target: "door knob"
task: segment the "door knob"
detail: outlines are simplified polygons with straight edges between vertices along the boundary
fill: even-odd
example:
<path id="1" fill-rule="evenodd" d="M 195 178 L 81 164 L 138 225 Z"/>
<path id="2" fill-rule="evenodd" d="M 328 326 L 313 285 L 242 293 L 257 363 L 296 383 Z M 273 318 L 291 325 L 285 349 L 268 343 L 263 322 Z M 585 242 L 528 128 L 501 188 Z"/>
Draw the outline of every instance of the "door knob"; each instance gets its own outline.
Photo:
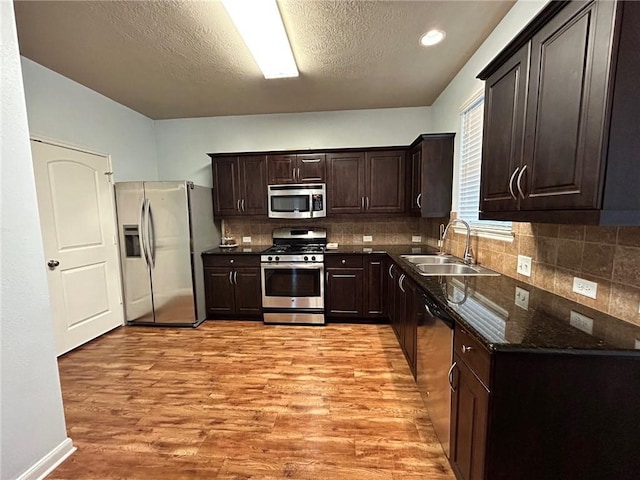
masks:
<path id="1" fill-rule="evenodd" d="M 60 262 L 56 260 L 49 260 L 47 264 L 50 269 L 53 270 L 58 266 L 59 266 Z"/>

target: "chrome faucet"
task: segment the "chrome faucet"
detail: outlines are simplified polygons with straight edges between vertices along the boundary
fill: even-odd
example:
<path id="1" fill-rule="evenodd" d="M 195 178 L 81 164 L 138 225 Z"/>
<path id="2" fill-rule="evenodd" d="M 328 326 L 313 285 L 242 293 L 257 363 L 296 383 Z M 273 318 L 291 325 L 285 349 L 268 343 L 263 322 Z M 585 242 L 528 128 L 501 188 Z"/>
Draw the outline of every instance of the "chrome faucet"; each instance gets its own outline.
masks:
<path id="1" fill-rule="evenodd" d="M 444 244 L 446 236 L 451 226 L 456 223 L 460 223 L 464 225 L 466 229 L 466 241 L 464 255 L 463 259 L 465 264 L 470 264 L 474 263 L 474 258 L 471 249 L 470 241 L 471 239 L 471 229 L 468 223 L 461 219 L 452 219 L 447 225 L 441 237 L 440 254 L 444 254 Z"/>

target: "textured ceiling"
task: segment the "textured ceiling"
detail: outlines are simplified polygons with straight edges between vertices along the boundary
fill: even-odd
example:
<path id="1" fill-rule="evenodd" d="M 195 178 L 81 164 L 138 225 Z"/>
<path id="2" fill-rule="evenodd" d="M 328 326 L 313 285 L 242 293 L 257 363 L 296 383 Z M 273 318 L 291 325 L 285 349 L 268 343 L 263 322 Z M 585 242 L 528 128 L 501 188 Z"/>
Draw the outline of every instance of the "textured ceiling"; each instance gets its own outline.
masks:
<path id="1" fill-rule="evenodd" d="M 512 6 L 515 1 L 439 1 L 279 0 L 279 5 L 300 72 L 299 78 L 265 80 L 220 3 L 216 1 L 18 1 L 14 2 L 21 54 L 112 99 L 154 119 L 250 114 L 421 106 L 430 105 Z M 446 30 L 445 42 L 427 49 L 418 45 L 419 36 L 431 28 Z"/>

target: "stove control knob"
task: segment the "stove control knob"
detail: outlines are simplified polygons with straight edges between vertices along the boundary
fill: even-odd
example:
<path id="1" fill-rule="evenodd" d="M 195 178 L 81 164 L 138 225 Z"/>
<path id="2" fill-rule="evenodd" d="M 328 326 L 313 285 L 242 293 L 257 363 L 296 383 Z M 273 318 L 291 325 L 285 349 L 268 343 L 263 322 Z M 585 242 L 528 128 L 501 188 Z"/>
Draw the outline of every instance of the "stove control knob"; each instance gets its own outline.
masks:
<path id="1" fill-rule="evenodd" d="M 304 256 L 304 261 L 308 261 L 309 259 L 309 257 L 308 256 Z"/>
<path id="2" fill-rule="evenodd" d="M 268 259 L 268 261 L 272 261 L 273 260 L 272 256 L 269 256 Z"/>
<path id="3" fill-rule="evenodd" d="M 315 255 L 314 257 L 313 255 L 311 258 L 312 261 L 315 261 L 316 259 Z"/>
<path id="4" fill-rule="evenodd" d="M 277 257 L 276 255 L 275 260 L 277 263 L 280 259 L 280 257 L 278 256 Z"/>

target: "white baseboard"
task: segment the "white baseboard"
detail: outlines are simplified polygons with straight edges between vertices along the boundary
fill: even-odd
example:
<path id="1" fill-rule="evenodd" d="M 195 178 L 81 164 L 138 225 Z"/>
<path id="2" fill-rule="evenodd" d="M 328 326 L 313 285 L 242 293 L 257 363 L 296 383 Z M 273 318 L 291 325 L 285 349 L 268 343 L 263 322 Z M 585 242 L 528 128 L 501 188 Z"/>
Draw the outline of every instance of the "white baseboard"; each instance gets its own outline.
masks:
<path id="1" fill-rule="evenodd" d="M 67 438 L 50 452 L 42 458 L 25 472 L 19 476 L 17 480 L 40 480 L 47 476 L 50 473 L 76 450 L 70 438 Z"/>

